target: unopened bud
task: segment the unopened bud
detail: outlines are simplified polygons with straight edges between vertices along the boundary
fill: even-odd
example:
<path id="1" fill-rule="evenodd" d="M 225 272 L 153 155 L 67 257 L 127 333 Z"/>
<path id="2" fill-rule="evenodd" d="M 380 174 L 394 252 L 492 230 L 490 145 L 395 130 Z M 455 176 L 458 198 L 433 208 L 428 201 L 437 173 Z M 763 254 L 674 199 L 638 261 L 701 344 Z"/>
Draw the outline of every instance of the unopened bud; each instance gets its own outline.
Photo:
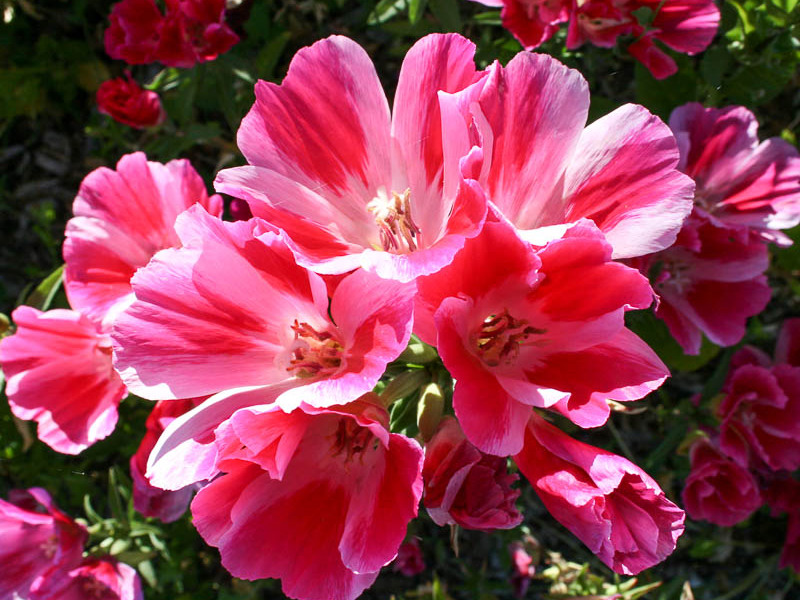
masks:
<path id="1" fill-rule="evenodd" d="M 412 341 L 400 355 L 397 360 L 401 362 L 416 364 L 426 364 L 434 361 L 438 358 L 438 354 L 435 348 L 420 341 Z"/>
<path id="2" fill-rule="evenodd" d="M 419 431 L 422 437 L 425 442 L 429 441 L 433 436 L 442 418 L 444 405 L 444 399 L 442 391 L 440 387 L 437 383 L 431 382 L 422 390 L 417 408 L 417 422 Z"/>
<path id="3" fill-rule="evenodd" d="M 380 398 L 385 406 L 389 406 L 394 402 L 411 394 L 424 384 L 430 375 L 423 369 L 415 369 L 403 372 L 390 380 L 384 389 L 380 394 Z"/>

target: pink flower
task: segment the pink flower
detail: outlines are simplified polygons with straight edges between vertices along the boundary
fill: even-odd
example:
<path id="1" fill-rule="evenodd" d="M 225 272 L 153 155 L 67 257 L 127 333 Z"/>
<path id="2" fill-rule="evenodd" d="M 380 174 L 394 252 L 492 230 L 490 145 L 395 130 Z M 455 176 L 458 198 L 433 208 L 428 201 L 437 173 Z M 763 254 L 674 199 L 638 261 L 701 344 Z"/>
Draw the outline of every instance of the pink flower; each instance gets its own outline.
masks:
<path id="1" fill-rule="evenodd" d="M 342 279 L 330 298 L 322 277 L 297 265 L 283 233 L 258 218 L 230 223 L 212 217 L 197 205 L 179 217 L 175 227 L 183 247 L 160 252 L 131 281 L 137 300 L 116 320 L 113 331 L 116 365 L 129 388 L 139 395 L 156 400 L 199 397 L 234 388 L 290 381 L 296 389 L 285 390 L 280 399 L 281 406 L 290 411 L 302 401 L 314 405 L 341 404 L 372 389 L 384 372 L 388 362 L 395 359 L 406 346 L 411 332 L 413 286 L 387 281 L 360 270 Z"/>
<path id="2" fill-rule="evenodd" d="M 113 58 L 123 60 L 129 64 L 145 64 L 153 61 L 155 51 L 159 40 L 163 17 L 153 0 L 123 0 L 114 5 L 109 16 L 110 24 L 104 35 L 104 42 L 106 53 Z"/>
<path id="3" fill-rule="evenodd" d="M 122 156 L 115 171 L 102 166 L 85 176 L 73 205 L 73 217 L 67 224 L 63 252 L 65 263 L 65 288 L 71 306 L 108 330 L 115 317 L 133 300 L 130 280 L 137 268 L 145 266 L 156 252 L 180 243 L 174 229 L 175 217 L 197 202 L 215 215 L 222 215 L 222 199 L 216 195 L 209 197 L 202 180 L 187 160 L 174 160 L 165 165 L 148 161 L 142 152 Z"/>
<path id="4" fill-rule="evenodd" d="M 754 234 L 737 235 L 727 228 L 719 227 L 696 212 L 688 219 L 675 244 L 670 248 L 635 263 L 644 272 L 650 273 L 660 300 L 655 314 L 666 323 L 672 335 L 687 354 L 699 354 L 703 333 L 711 341 L 723 347 L 738 343 L 744 335 L 748 318 L 761 312 L 769 301 L 771 292 L 763 273 L 769 263 L 766 246 Z"/>
<path id="5" fill-rule="evenodd" d="M 155 59 L 168 66 L 179 67 L 191 67 L 196 63 L 214 60 L 217 56 L 226 52 L 239 41 L 239 37 L 224 23 L 225 0 L 166 0 L 167 9 L 160 32 L 160 40 L 155 52 Z"/>
<path id="6" fill-rule="evenodd" d="M 15 334 L 0 341 L 0 363 L 7 379 L 6 391 L 12 411 L 18 418 L 38 421 L 38 437 L 56 451 L 75 455 L 112 432 L 117 422 L 117 407 L 127 391 L 112 366 L 111 341 L 107 334 L 101 333 L 87 317 L 75 311 L 56 309 L 45 312 L 26 306 L 20 306 L 11 315 L 17 326 Z"/>
<path id="7" fill-rule="evenodd" d="M 139 129 L 158 125 L 164 121 L 166 114 L 162 106 L 160 98 L 156 92 L 142 89 L 132 77 L 126 72 L 126 78 L 121 77 L 103 82 L 98 88 L 96 96 L 98 110 L 119 122 Z"/>
<path id="8" fill-rule="evenodd" d="M 199 62 L 209 61 L 226 52 L 239 41 L 238 37 L 224 22 L 225 0 L 166 0 L 166 15 L 162 15 L 153 0 L 123 0 L 113 6 L 110 16 L 111 26 L 106 30 L 104 38 L 106 52 L 113 58 L 124 60 L 130 64 L 143 64 L 158 60 L 167 66 L 190 67 Z"/>
<path id="9" fill-rule="evenodd" d="M 644 342 L 624 327 L 624 312 L 631 307 L 646 308 L 652 301 L 652 292 L 646 280 L 636 271 L 611 260 L 611 249 L 599 231 L 586 219 L 569 228 L 563 238 L 554 240 L 538 251 L 516 236 L 513 228 L 506 222 L 487 222 L 480 236 L 468 241 L 450 265 L 435 275 L 420 278 L 415 328 L 422 339 L 437 346 L 443 362 L 456 381 L 452 404 L 467 438 L 483 452 L 504 456 L 520 452 L 532 406 L 555 409 L 585 428 L 604 424 L 609 414 L 608 399 L 623 401 L 639 399 L 660 385 L 669 374 L 665 366 Z"/>
<path id="10" fill-rule="evenodd" d="M 559 28 L 560 23 L 566 22 L 569 17 L 570 2 L 566 0 L 472 0 L 488 6 L 502 8 L 501 15 L 503 26 L 515 36 L 526 49 L 531 49 L 537 47 L 549 39 Z"/>
<path id="11" fill-rule="evenodd" d="M 146 422 L 146 433 L 136 452 L 130 459 L 130 471 L 133 482 L 133 496 L 134 508 L 146 517 L 158 518 L 164 522 L 175 521 L 185 512 L 197 486 L 189 486 L 171 492 L 152 486 L 145 475 L 148 458 L 158 439 L 168 425 L 176 418 L 184 414 L 199 404 L 198 400 L 190 399 L 188 400 L 163 401 L 156 403 Z"/>
<path id="12" fill-rule="evenodd" d="M 635 574 L 664 560 L 675 548 L 677 539 L 683 532 L 684 512 L 667 499 L 655 481 L 627 459 L 576 441 L 534 413 L 526 429 L 524 449 L 513 458 L 522 472 L 529 481 L 550 513 L 615 572 L 630 575 Z"/>
<path id="13" fill-rule="evenodd" d="M 762 460 L 771 470 L 785 469 L 791 471 L 800 468 L 800 368 L 780 364 L 768 369 L 760 366 L 745 364 L 732 373 L 725 389 L 726 394 L 718 408 L 719 417 L 722 421 L 720 428 L 720 449 L 743 466 L 756 465 Z"/>
<path id="14" fill-rule="evenodd" d="M 488 68 L 486 77 L 456 94 L 439 94 L 445 123 L 463 122 L 462 127 L 449 126 L 448 156 L 465 156 L 472 146 L 480 146 L 481 154 L 473 150 L 464 166 L 465 173 L 479 181 L 488 198 L 528 241 L 540 245 L 561 233 L 567 224 L 586 218 L 593 220 L 612 245 L 614 258 L 639 256 L 670 246 L 692 206 L 693 182 L 677 170 L 679 155 L 675 140 L 667 126 L 641 106 L 626 105 L 586 126 L 589 104 L 588 84 L 579 73 L 542 54 L 518 53 L 505 68 L 496 63 Z"/>
<path id="15" fill-rule="evenodd" d="M 691 470 L 683 491 L 682 498 L 688 514 L 692 519 L 703 519 L 720 526 L 732 526 L 746 519 L 763 504 L 758 484 L 749 471 L 725 456 L 709 440 L 701 439 L 693 444 L 690 452 Z"/>
<path id="16" fill-rule="evenodd" d="M 399 548 L 397 556 L 393 563 L 393 570 L 399 572 L 408 577 L 412 577 L 421 573 L 426 569 L 424 558 L 417 538 L 413 538 L 402 543 Z"/>
<path id="17" fill-rule="evenodd" d="M 783 245 L 791 245 L 791 240 L 779 231 L 800 224 L 800 155 L 795 147 L 779 138 L 770 138 L 760 143 L 758 137 L 758 124 L 752 112 L 741 106 L 731 106 L 723 108 L 703 108 L 699 103 L 690 103 L 675 109 L 670 118 L 670 125 L 678 141 L 681 153 L 680 169 L 694 179 L 697 185 L 695 204 L 715 225 L 738 229 L 744 228 L 757 234 L 767 241 L 773 241 Z"/>
<path id="18" fill-rule="evenodd" d="M 512 543 L 509 547 L 509 552 L 511 556 L 512 568 L 511 584 L 514 597 L 519 598 L 524 598 L 532 578 L 535 574 L 535 568 L 532 557 L 526 551 L 523 544 L 517 541 Z"/>
<path id="19" fill-rule="evenodd" d="M 133 568 L 110 557 L 88 557 L 83 560 L 80 565 L 66 573 L 43 580 L 33 587 L 29 600 L 144 600 L 139 576 Z"/>
<path id="20" fill-rule="evenodd" d="M 506 458 L 484 454 L 467 440 L 455 419 L 446 418 L 425 448 L 425 460 L 423 470 L 424 488 L 424 504 L 430 516 L 437 525 L 457 524 L 467 529 L 488 530 L 514 528 L 522 522 L 522 516 L 515 507 L 515 502 L 520 494 L 519 490 L 512 489 L 511 485 L 518 479 L 518 475 L 508 474 Z"/>
<path id="21" fill-rule="evenodd" d="M 26 491 L 16 489 L 10 493 L 8 501 L 0 499 L 0 535 L 2 539 L 0 546 L 0 599 L 28 598 L 30 587 L 71 568 L 80 562 L 84 543 L 88 535 L 84 528 L 58 510 L 48 493 L 40 488 L 32 488 Z"/>
<path id="22" fill-rule="evenodd" d="M 458 157 L 449 153 L 450 138 L 443 134 L 444 120 L 439 108 L 437 91 L 454 92 L 482 77 L 473 64 L 474 44 L 457 35 L 428 35 L 412 47 L 402 65 L 392 115 L 375 69 L 365 51 L 349 38 L 334 36 L 298 51 L 281 86 L 259 80 L 255 89 L 257 99 L 238 131 L 238 145 L 251 165 L 220 171 L 215 182 L 217 190 L 247 201 L 253 213 L 285 231 L 299 264 L 322 274 L 339 274 L 361 267 L 382 277 L 406 282 L 437 270 L 449 262 L 467 238 L 477 235 L 486 211 L 485 198 L 476 183 L 462 178 Z"/>
<path id="23" fill-rule="evenodd" d="M 782 323 L 776 344 L 775 353 L 775 362 L 779 364 L 787 364 L 796 367 L 800 367 L 800 318 L 787 319 Z"/>
<path id="24" fill-rule="evenodd" d="M 221 418 L 226 420 L 214 430 L 214 469 L 223 473 L 198 493 L 191 505 L 195 525 L 206 542 L 220 549 L 223 565 L 235 576 L 247 579 L 280 578 L 285 595 L 306 600 L 352 600 L 373 582 L 381 568 L 395 558 L 410 520 L 415 517 L 422 490 L 422 451 L 416 441 L 388 432 L 388 414 L 371 393 L 345 405 L 317 409 L 304 404 L 287 414 L 274 403 L 281 386 L 215 396 L 169 426 L 150 460 L 155 471 L 164 460 L 183 480 L 192 479 L 165 449 L 192 444 L 192 436 L 202 440 Z M 192 453 L 190 460 L 206 459 L 202 453 Z M 259 399 L 267 404 L 252 406 Z"/>

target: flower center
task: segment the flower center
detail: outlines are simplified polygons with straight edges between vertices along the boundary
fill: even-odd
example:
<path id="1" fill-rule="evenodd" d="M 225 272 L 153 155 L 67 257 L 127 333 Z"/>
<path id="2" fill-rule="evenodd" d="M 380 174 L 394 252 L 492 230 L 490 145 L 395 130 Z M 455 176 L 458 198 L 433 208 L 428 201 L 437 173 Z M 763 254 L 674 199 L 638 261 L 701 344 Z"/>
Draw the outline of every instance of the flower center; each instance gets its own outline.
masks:
<path id="1" fill-rule="evenodd" d="M 475 337 L 475 343 L 479 357 L 488 365 L 493 367 L 502 364 L 511 364 L 518 358 L 520 345 L 528 343 L 531 336 L 545 333 L 546 330 L 536 328 L 527 324 L 526 320 L 517 320 L 509 314 L 506 308 L 502 313 L 489 315 L 483 322 L 479 331 Z"/>
<path id="2" fill-rule="evenodd" d="M 359 425 L 351 419 L 347 418 L 342 418 L 339 422 L 331 447 L 331 455 L 334 457 L 343 457 L 345 464 L 350 462 L 356 457 L 363 458 L 364 452 L 370 449 L 374 450 L 378 448 L 379 441 L 368 428 Z"/>
<path id="3" fill-rule="evenodd" d="M 296 377 L 307 378 L 320 376 L 326 377 L 334 373 L 341 367 L 343 346 L 327 331 L 319 332 L 306 323 L 299 323 L 296 319 L 291 327 L 295 334 L 295 339 L 290 349 L 291 357 L 287 371 L 292 372 Z"/>
<path id="4" fill-rule="evenodd" d="M 411 212 L 410 197 L 410 189 L 406 189 L 401 195 L 393 191 L 390 199 L 382 187 L 378 192 L 378 195 L 367 204 L 367 210 L 374 216 L 379 232 L 382 249 L 389 252 L 402 253 L 414 252 L 417 248 L 417 237 L 421 232 L 419 228 L 414 222 Z"/>

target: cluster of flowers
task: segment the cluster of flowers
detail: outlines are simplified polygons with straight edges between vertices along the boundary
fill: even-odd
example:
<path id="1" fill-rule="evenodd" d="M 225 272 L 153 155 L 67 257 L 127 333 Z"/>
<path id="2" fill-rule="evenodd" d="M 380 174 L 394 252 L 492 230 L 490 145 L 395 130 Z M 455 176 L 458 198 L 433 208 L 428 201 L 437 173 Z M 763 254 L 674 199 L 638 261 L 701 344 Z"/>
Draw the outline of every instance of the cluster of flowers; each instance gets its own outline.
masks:
<path id="1" fill-rule="evenodd" d="M 676 108 L 668 121 L 681 150 L 680 169 L 696 182 L 694 209 L 684 224 L 674 245 L 668 249 L 633 261 L 643 272 L 649 274 L 660 300 L 655 314 L 664 321 L 674 338 L 688 354 L 699 354 L 703 335 L 718 346 L 729 346 L 738 343 L 745 333 L 747 319 L 761 312 L 769 301 L 771 292 L 764 274 L 769 264 L 768 242 L 788 247 L 793 241 L 780 231 L 800 224 L 800 155 L 794 146 L 777 137 L 759 143 L 757 120 L 745 107 L 705 108 L 695 102 Z"/>
<path id="2" fill-rule="evenodd" d="M 787 535 L 780 561 L 780 567 L 790 566 L 800 572 L 800 481 L 791 476 L 800 466 L 800 318 L 785 321 L 777 342 L 774 362 L 762 351 L 750 346 L 743 347 L 732 357 L 731 368 L 720 398 L 716 399 L 716 416 L 720 422 L 718 428 L 703 433 L 690 448 L 691 470 L 683 492 L 683 501 L 691 518 L 704 519 L 721 526 L 732 526 L 746 519 L 766 502 L 775 513 L 787 512 L 789 516 Z"/>
<path id="3" fill-rule="evenodd" d="M 703 51 L 711 42 L 716 33 L 720 18 L 720 13 L 713 0 L 577 0 L 473 0 L 488 6 L 501 7 L 502 24 L 528 49 L 536 48 L 552 37 L 562 23 L 568 23 L 566 45 L 568 49 L 576 49 L 588 41 L 596 46 L 609 48 L 614 47 L 619 36 L 631 36 L 636 39 L 627 47 L 628 52 L 644 65 L 659 80 L 676 73 L 677 67 L 675 61 L 655 44 L 656 39 L 677 52 L 693 54 Z"/>
<path id="4" fill-rule="evenodd" d="M 626 105 L 586 126 L 590 96 L 584 78 L 547 56 L 522 52 L 507 64 L 476 69 L 472 42 L 454 34 L 425 36 L 404 57 L 392 112 L 365 50 L 345 37 L 330 37 L 298 52 L 282 85 L 259 81 L 254 105 L 238 130 L 238 144 L 249 165 L 218 172 L 215 189 L 245 202 L 252 219 L 224 222 L 219 196 L 210 196 L 185 160 L 159 165 L 138 154 L 122 157 L 116 172 L 101 168 L 85 178 L 64 243 L 65 287 L 73 311 L 18 308 L 13 315 L 18 331 L 0 344 L 0 357 L 14 414 L 39 421 L 39 437 L 58 451 L 78 452 L 114 429 L 117 404 L 127 391 L 158 402 L 145 443 L 150 459 L 134 461 L 142 484 L 174 492 L 140 501 L 169 515 L 180 513 L 193 489 L 201 488 L 191 503 L 194 524 L 231 573 L 241 578 L 281 578 L 285 594 L 295 598 L 349 600 L 358 596 L 396 555 L 421 499 L 434 522 L 484 530 L 513 527 L 521 522 L 507 457 L 511 457 L 551 513 L 617 573 L 635 574 L 673 552 L 685 518 L 650 476 L 625 458 L 575 440 L 544 417 L 555 413 L 583 428 L 603 426 L 614 402 L 641 399 L 665 380 L 669 371 L 647 345 L 624 326 L 625 311 L 649 307 L 655 296 L 645 275 L 616 259 L 633 260 L 668 249 L 693 209 L 694 181 L 678 169 L 682 156 L 670 128 L 639 105 Z M 389 407 L 393 402 L 419 393 L 419 438 L 390 431 Z M 451 399 L 455 417 L 443 415 Z"/>
<path id="5" fill-rule="evenodd" d="M 209 61 L 228 51 L 239 39 L 235 32 L 224 22 L 225 12 L 225 0 L 166 0 L 166 14 L 162 14 L 154 0 L 123 0 L 113 6 L 110 16 L 110 25 L 103 36 L 107 55 L 132 65 L 159 62 L 167 66 L 187 68 L 201 62 Z M 127 72 L 125 78 L 117 78 L 104 82 L 97 91 L 98 109 L 118 121 L 137 128 L 159 125 L 166 117 L 159 97 L 155 92 L 142 89 Z"/>
<path id="6" fill-rule="evenodd" d="M 83 557 L 83 548 L 87 538 L 87 530 L 58 509 L 47 492 L 39 487 L 26 490 L 13 490 L 8 501 L 0 499 L 0 530 L 4 540 L 0 548 L 0 597 L 4 600 L 20 599 L 37 600 L 143 600 L 140 579 L 133 568 L 109 556 Z"/>

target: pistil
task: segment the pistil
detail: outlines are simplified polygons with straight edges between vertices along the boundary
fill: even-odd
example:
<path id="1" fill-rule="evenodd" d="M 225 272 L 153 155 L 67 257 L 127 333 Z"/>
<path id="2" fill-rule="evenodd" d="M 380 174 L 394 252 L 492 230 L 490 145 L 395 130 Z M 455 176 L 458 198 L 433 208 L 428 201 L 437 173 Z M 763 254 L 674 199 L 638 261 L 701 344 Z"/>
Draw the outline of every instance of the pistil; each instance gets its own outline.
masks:
<path id="1" fill-rule="evenodd" d="M 421 231 L 412 218 L 410 199 L 410 189 L 406 189 L 401 195 L 393 191 L 390 199 L 385 192 L 382 188 L 378 195 L 367 204 L 367 208 L 373 215 L 378 228 L 381 245 L 384 251 L 396 253 L 414 252 L 418 246 L 418 237 Z"/>
<path id="2" fill-rule="evenodd" d="M 295 334 L 295 340 L 291 349 L 291 356 L 287 370 L 299 378 L 322 377 L 330 376 L 341 367 L 343 348 L 330 332 L 325 331 L 319 332 L 307 323 L 299 323 L 296 319 L 291 327 Z"/>
<path id="3" fill-rule="evenodd" d="M 482 324 L 480 329 L 475 338 L 478 354 L 486 364 L 493 367 L 502 364 L 511 364 L 516 361 L 522 344 L 530 343 L 529 338 L 532 336 L 545 333 L 545 329 L 539 329 L 529 325 L 527 321 L 515 319 L 506 309 L 500 314 L 493 314 L 487 317 Z"/>

